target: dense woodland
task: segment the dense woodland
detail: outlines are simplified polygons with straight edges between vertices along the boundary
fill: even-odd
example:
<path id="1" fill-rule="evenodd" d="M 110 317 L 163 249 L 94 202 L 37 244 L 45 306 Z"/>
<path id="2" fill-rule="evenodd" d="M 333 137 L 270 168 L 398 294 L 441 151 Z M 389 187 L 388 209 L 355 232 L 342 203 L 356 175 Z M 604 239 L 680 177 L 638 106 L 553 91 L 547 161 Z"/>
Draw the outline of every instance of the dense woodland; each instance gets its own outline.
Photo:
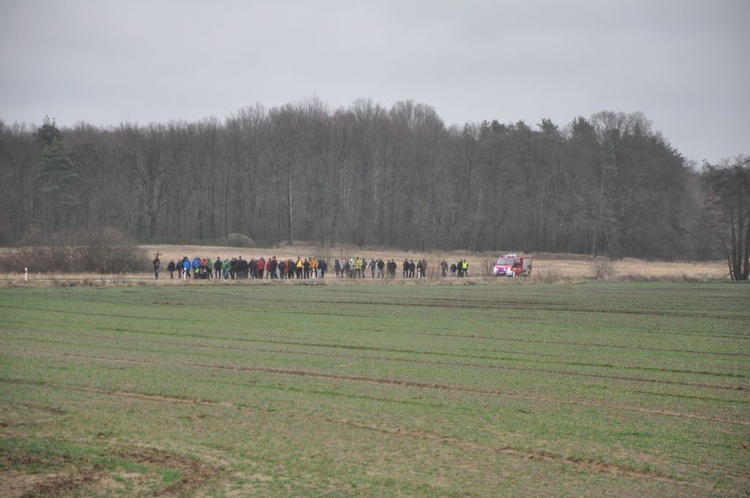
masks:
<path id="1" fill-rule="evenodd" d="M 639 113 L 603 112 L 562 125 L 550 122 L 504 124 L 494 121 L 448 128 L 431 106 L 405 101 L 386 108 L 366 99 L 333 111 L 316 98 L 267 110 L 260 105 L 240 110 L 223 121 L 211 118 L 198 122 L 175 122 L 100 128 L 83 123 L 61 130 L 50 117 L 33 127 L 0 123 L 0 171 L 5 194 L 0 200 L 5 215 L 0 223 L 0 243 L 13 246 L 31 237 L 102 227 L 114 228 L 143 242 L 212 242 L 233 233 L 244 234 L 260 245 L 294 243 L 371 245 L 414 250 L 521 250 L 667 259 L 709 256 L 713 248 L 702 224 L 701 174 Z"/>

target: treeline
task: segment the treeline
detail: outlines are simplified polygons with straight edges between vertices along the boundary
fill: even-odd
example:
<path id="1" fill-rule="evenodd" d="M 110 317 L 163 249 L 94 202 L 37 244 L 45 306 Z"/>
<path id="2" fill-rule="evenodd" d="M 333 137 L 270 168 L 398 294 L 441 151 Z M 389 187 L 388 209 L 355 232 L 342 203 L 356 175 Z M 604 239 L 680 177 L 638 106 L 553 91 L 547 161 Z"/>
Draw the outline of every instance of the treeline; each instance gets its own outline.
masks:
<path id="1" fill-rule="evenodd" d="M 486 122 L 448 128 L 432 107 L 407 101 L 385 108 L 366 99 L 332 112 L 317 98 L 266 110 L 260 105 L 240 110 L 223 121 L 212 118 L 201 121 L 99 128 L 83 123 L 62 130 L 48 118 L 38 128 L 0 123 L 0 170 L 3 187 L 0 243 L 17 244 L 29 237 L 104 227 L 114 228 L 141 241 L 183 242 L 216 241 L 232 233 L 244 234 L 260 245 L 295 243 L 372 245 L 414 250 L 516 250 L 581 253 L 619 257 L 673 258 L 692 257 L 709 247 L 696 230 L 702 206 L 698 175 L 640 113 L 599 112 L 587 119 L 580 116 L 562 127 L 545 119 L 539 124 Z"/>

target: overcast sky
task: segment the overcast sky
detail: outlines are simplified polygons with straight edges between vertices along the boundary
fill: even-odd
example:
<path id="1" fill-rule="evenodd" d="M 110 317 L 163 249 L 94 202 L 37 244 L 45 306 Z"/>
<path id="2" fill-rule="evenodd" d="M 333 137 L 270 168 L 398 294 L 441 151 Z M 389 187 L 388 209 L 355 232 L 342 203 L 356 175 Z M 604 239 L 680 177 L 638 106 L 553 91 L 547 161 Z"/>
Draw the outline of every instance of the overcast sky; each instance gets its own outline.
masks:
<path id="1" fill-rule="evenodd" d="M 398 101 L 410 100 L 433 106 L 447 126 L 496 119 L 504 124 L 522 120 L 533 127 L 546 117 L 562 127 L 578 117 L 604 110 L 644 113 L 671 144 L 688 159 L 716 161 L 750 151 L 750 0 L 347 0 L 245 0 L 0 0 L 0 118 L 7 123 L 41 124 L 45 116 L 54 117 L 59 125 L 68 126 L 82 121 L 99 126 L 116 126 L 124 122 L 145 124 L 180 119 L 195 121 L 212 116 L 222 119 L 244 107 L 258 103 L 270 108 L 316 96 L 332 110 L 350 105 L 358 98 L 368 98 L 388 108 Z"/>

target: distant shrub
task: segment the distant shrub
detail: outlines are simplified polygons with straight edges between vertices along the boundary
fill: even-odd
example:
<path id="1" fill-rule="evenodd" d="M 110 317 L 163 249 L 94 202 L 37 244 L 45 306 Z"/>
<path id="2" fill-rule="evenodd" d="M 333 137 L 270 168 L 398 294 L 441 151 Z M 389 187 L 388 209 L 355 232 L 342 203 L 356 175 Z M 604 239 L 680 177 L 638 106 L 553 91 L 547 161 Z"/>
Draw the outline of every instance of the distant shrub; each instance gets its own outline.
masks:
<path id="1" fill-rule="evenodd" d="M 558 283 L 564 280 L 563 275 L 559 270 L 553 269 L 547 270 L 537 270 L 532 273 L 532 277 L 533 282 L 543 284 L 549 284 Z"/>
<path id="2" fill-rule="evenodd" d="M 321 260 L 325 260 L 329 267 L 329 271 L 333 271 L 332 265 L 336 248 L 331 245 L 317 245 L 314 249 L 314 255 L 317 259 Z"/>
<path id="3" fill-rule="evenodd" d="M 598 258 L 593 260 L 590 264 L 591 277 L 596 280 L 610 280 L 614 279 L 616 272 L 615 263 L 608 259 Z"/>
<path id="4" fill-rule="evenodd" d="M 647 275 L 630 273 L 631 274 L 618 275 L 617 280 L 627 282 L 645 282 L 676 283 L 701 283 L 725 280 L 725 278 L 718 277 L 714 275 L 700 274 L 689 274 L 685 273 L 671 274 Z"/>
<path id="5" fill-rule="evenodd" d="M 482 275 L 489 276 L 494 276 L 495 262 L 497 262 L 493 259 L 483 259 L 481 262 L 482 271 Z"/>
<path id="6" fill-rule="evenodd" d="M 218 242 L 222 245 L 230 247 L 247 248 L 251 248 L 256 246 L 255 241 L 249 237 L 241 234 L 235 233 L 231 233 L 223 238 Z"/>
<path id="7" fill-rule="evenodd" d="M 150 268 L 150 262 L 146 252 L 121 233 L 111 228 L 91 231 L 81 231 L 63 236 L 55 236 L 46 240 L 36 237 L 32 240 L 25 241 L 27 245 L 17 249 L 9 249 L 0 254 L 0 271 L 18 273 L 27 268 L 34 273 L 116 273 L 141 272 Z"/>
<path id="8" fill-rule="evenodd" d="M 136 271 L 142 271 L 144 267 L 149 268 L 148 257 L 144 250 L 137 246 L 127 237 L 115 230 L 107 229 L 99 231 L 82 233 L 77 240 L 76 249 L 77 249 L 79 263 L 75 265 L 85 272 L 98 273 L 122 273 Z"/>

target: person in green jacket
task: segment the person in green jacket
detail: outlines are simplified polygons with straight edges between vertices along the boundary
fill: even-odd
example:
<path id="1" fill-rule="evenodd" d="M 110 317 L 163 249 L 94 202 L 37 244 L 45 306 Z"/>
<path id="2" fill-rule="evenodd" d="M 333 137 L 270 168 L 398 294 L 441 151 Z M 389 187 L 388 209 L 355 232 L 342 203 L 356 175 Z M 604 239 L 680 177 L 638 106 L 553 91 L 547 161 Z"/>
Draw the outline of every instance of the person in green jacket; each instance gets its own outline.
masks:
<path id="1" fill-rule="evenodd" d="M 229 279 L 229 274 L 231 267 L 231 263 L 229 259 L 225 259 L 222 264 L 222 268 L 224 280 Z"/>

